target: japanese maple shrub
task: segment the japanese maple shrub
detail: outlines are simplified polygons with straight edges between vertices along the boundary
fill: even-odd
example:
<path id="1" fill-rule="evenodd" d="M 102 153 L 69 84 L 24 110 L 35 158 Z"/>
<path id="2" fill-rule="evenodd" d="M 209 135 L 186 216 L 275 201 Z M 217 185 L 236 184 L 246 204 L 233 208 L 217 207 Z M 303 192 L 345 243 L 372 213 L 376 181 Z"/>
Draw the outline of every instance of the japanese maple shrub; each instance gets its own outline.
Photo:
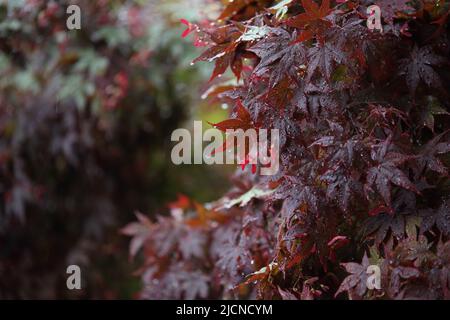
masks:
<path id="1" fill-rule="evenodd" d="M 450 299 L 450 204 L 448 166 L 450 162 L 449 117 L 449 2 L 436 0 L 418 1 L 397 0 L 359 1 L 258 1 L 237 0 L 228 3 L 217 21 L 199 28 L 197 36 L 210 45 L 196 61 L 215 61 L 215 67 L 211 79 L 210 97 L 234 106 L 230 116 L 240 121 L 225 121 L 217 126 L 223 129 L 237 125 L 280 130 L 280 171 L 270 178 L 252 174 L 249 169 L 234 176 L 235 187 L 220 200 L 203 206 L 183 197 L 169 206 L 171 214 L 152 221 L 140 214 L 138 222 L 128 225 L 123 231 L 132 237 L 132 255 L 143 246 L 142 296 L 146 298 L 182 298 L 349 299 Z M 368 6 L 376 4 L 382 11 L 383 32 L 369 30 L 366 24 Z M 367 282 L 369 265 L 380 267 L 380 289 L 368 289 Z M 228 67 L 239 81 L 223 83 Z"/>

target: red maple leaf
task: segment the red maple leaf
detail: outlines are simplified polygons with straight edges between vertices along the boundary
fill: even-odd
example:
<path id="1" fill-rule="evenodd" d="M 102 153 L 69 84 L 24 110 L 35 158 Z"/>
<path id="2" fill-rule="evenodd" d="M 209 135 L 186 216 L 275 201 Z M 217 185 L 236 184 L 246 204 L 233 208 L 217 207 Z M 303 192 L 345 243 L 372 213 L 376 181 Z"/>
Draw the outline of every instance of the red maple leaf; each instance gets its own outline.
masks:
<path id="1" fill-rule="evenodd" d="M 301 0 L 305 12 L 293 17 L 287 21 L 287 25 L 298 28 L 303 30 L 298 37 L 293 43 L 303 42 L 311 39 L 315 37 L 322 43 L 323 41 L 323 33 L 331 26 L 331 22 L 325 19 L 331 12 L 330 4 L 330 0 L 323 0 L 320 7 L 312 0 Z"/>
<path id="2" fill-rule="evenodd" d="M 187 26 L 187 28 L 182 34 L 182 38 L 184 38 L 188 36 L 193 30 L 194 32 L 195 26 L 189 22 L 185 19 L 181 19 L 180 22 L 185 25 Z"/>
<path id="3" fill-rule="evenodd" d="M 230 129 L 233 130 L 241 129 L 244 130 L 252 128 L 256 128 L 255 127 L 251 119 L 250 113 L 248 111 L 239 99 L 236 106 L 236 118 L 228 119 L 216 124 L 210 123 L 213 127 L 225 132 Z M 212 151 L 212 155 L 219 152 L 223 152 L 227 150 L 227 148 L 231 147 L 230 141 L 227 139 L 221 147 L 217 149 Z M 241 165 L 241 169 L 244 171 L 246 166 L 251 162 L 248 151 L 246 148 L 246 153 L 244 161 Z M 252 163 L 252 173 L 255 174 L 257 166 Z M 232 138 L 231 141 L 235 142 Z"/>

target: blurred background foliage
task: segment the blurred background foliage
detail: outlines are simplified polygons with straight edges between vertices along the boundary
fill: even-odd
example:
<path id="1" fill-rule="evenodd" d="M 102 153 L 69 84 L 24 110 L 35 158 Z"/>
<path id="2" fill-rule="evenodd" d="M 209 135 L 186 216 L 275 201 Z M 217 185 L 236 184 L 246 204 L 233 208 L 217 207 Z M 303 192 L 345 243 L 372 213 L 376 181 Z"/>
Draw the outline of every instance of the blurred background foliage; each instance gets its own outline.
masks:
<path id="1" fill-rule="evenodd" d="M 226 117 L 226 109 L 206 107 L 200 99 L 202 86 L 211 71 L 208 64 L 192 66 L 191 62 L 200 52 L 189 40 L 180 37 L 184 27 L 178 19 L 198 20 L 203 15 L 216 14 L 217 3 L 205 1 L 108 0 L 88 1 L 0 0 L 0 298 L 132 298 L 138 287 L 128 261 L 127 240 L 116 231 L 134 218 L 134 210 L 150 213 L 156 212 L 181 192 L 202 202 L 214 200 L 227 189 L 227 171 L 216 167 L 172 165 L 170 159 L 170 133 L 177 128 L 190 126 L 193 119 L 205 119 L 213 122 Z M 82 268 L 83 290 L 74 292 L 66 289 L 66 266 L 77 263 Z M 66 8 L 71 3 L 81 7 L 81 30 L 66 30 Z"/>

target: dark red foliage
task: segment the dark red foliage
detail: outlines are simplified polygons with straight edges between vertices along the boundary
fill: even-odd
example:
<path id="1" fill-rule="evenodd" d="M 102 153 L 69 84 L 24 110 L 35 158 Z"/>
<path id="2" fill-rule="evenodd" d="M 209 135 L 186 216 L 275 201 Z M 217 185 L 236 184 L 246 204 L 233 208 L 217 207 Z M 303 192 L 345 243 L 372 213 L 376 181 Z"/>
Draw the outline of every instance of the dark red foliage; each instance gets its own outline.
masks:
<path id="1" fill-rule="evenodd" d="M 449 82 L 449 3 L 445 1 L 331 1 L 295 0 L 287 3 L 287 14 L 282 18 L 271 8 L 275 2 L 236 0 L 223 11 L 220 22 L 203 32 L 213 45 L 198 59 L 216 62 L 213 78 L 224 73 L 229 65 L 241 82 L 234 86 L 224 85 L 214 98 L 244 106 L 257 127 L 280 129 L 280 170 L 276 176 L 252 176 L 250 172 L 239 173 L 234 177 L 235 187 L 225 197 L 204 207 L 171 209 L 172 215 L 149 224 L 143 241 L 145 264 L 142 270 L 144 296 L 150 298 L 217 298 L 322 299 L 338 298 L 369 299 L 450 298 L 449 183 L 448 168 L 450 161 Z M 370 31 L 366 26 L 366 7 L 377 3 L 382 9 L 385 32 Z M 366 285 L 368 265 L 378 265 L 381 270 L 381 290 L 369 290 Z M 184 283 L 195 276 L 199 280 L 195 287 L 187 291 Z M 240 117 L 233 117 L 221 126 L 237 126 Z M 237 57 L 249 57 L 241 63 L 236 69 Z M 193 218 L 202 220 L 201 225 L 189 223 Z M 126 234 L 142 237 L 141 231 Z"/>

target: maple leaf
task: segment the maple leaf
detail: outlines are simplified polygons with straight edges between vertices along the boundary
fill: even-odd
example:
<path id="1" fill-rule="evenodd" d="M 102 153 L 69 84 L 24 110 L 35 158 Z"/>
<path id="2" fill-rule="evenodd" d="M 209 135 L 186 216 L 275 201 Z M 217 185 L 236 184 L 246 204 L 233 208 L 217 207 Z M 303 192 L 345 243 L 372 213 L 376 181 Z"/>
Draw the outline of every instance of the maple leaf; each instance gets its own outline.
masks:
<path id="1" fill-rule="evenodd" d="M 255 53 L 261 59 L 258 65 L 260 68 L 265 67 L 275 62 L 281 58 L 284 54 L 284 50 L 286 49 L 286 45 L 290 41 L 291 37 L 290 33 L 284 29 L 280 28 L 272 28 L 268 36 L 264 39 L 251 46 L 248 50 Z"/>
<path id="2" fill-rule="evenodd" d="M 280 110 L 285 110 L 289 104 L 293 96 L 293 82 L 291 78 L 287 77 L 278 83 L 273 87 L 269 89 L 265 96 L 266 96 L 268 104 L 274 108 L 278 108 Z"/>
<path id="3" fill-rule="evenodd" d="M 157 221 L 155 224 L 156 228 L 152 228 L 151 240 L 151 245 L 155 251 L 155 255 L 160 257 L 164 257 L 169 255 L 178 247 L 179 239 L 183 229 L 183 225 L 180 224 L 175 220 L 168 217 L 158 217 Z"/>
<path id="4" fill-rule="evenodd" d="M 153 224 L 151 222 L 146 216 L 139 212 L 136 212 L 135 214 L 139 222 L 134 222 L 130 223 L 126 226 L 121 229 L 121 233 L 128 236 L 132 236 L 132 240 L 130 243 L 130 257 L 134 257 L 150 236 Z"/>
<path id="5" fill-rule="evenodd" d="M 414 95 L 421 80 L 431 88 L 440 88 L 442 87 L 439 75 L 433 68 L 443 64 L 446 60 L 441 56 L 435 54 L 433 48 L 430 46 L 419 47 L 415 46 L 412 50 L 409 57 L 401 60 L 400 63 L 400 68 L 399 75 L 405 76 L 407 85 L 411 93 Z"/>
<path id="6" fill-rule="evenodd" d="M 187 260 L 191 258 L 198 258 L 202 259 L 205 258 L 205 250 L 207 242 L 207 235 L 198 230 L 190 230 L 180 237 L 179 248 L 183 256 L 183 258 Z"/>
<path id="7" fill-rule="evenodd" d="M 381 10 L 383 19 L 389 24 L 393 25 L 394 20 L 399 13 L 405 13 L 415 10 L 411 5 L 407 4 L 413 1 L 409 0 L 374 0 L 375 4 L 379 6 Z"/>
<path id="8" fill-rule="evenodd" d="M 193 61 L 192 64 L 201 61 L 208 61 L 210 62 L 215 61 L 215 66 L 211 76 L 210 81 L 224 74 L 228 67 L 230 67 L 232 71 L 239 80 L 243 66 L 243 59 L 253 57 L 250 53 L 240 49 L 243 47 L 239 45 L 243 42 L 243 31 L 238 26 L 230 24 L 222 27 L 208 35 L 215 44 L 209 48 Z"/>
<path id="9" fill-rule="evenodd" d="M 301 0 L 305 12 L 291 18 L 287 20 L 286 24 L 292 27 L 303 29 L 298 38 L 293 41 L 293 43 L 301 42 L 309 40 L 315 37 L 319 40 L 322 44 L 324 39 L 323 33 L 333 24 L 331 22 L 325 19 L 331 12 L 330 4 L 330 0 L 323 0 L 320 7 L 312 0 Z"/>
<path id="10" fill-rule="evenodd" d="M 399 292 L 401 288 L 402 284 L 401 283 L 401 279 L 405 279 L 405 280 L 418 278 L 420 275 L 420 271 L 417 269 L 412 267 L 402 266 L 397 266 L 391 271 L 388 291 L 390 296 L 391 296 L 395 297 Z"/>
<path id="11" fill-rule="evenodd" d="M 402 240 L 399 243 L 393 250 L 386 250 L 386 255 L 390 262 L 393 267 L 397 267 L 401 265 L 406 265 L 413 266 L 417 268 L 420 268 L 431 262 L 432 263 L 435 257 L 433 253 L 429 251 L 432 246 L 424 236 L 415 234 Z"/>
<path id="12" fill-rule="evenodd" d="M 407 117 L 405 113 L 398 109 L 393 107 L 388 107 L 383 105 L 377 104 L 369 104 L 368 108 L 369 112 L 369 115 L 364 115 L 365 120 L 363 120 L 371 130 L 375 130 L 376 127 L 383 127 L 388 129 L 388 131 L 392 130 L 393 126 L 397 124 L 401 120 L 408 122 Z"/>
<path id="13" fill-rule="evenodd" d="M 215 67 L 211 76 L 210 81 L 217 77 L 221 76 L 226 70 L 232 61 L 234 56 L 234 52 L 236 45 L 232 43 L 223 43 L 225 44 L 220 44 L 213 46 L 209 48 L 192 62 L 195 63 L 199 61 L 208 61 L 210 62 L 215 61 Z"/>
<path id="14" fill-rule="evenodd" d="M 346 174 L 344 169 L 341 168 L 337 170 L 330 170 L 326 172 L 322 177 L 321 175 L 321 180 L 327 183 L 327 189 L 326 193 L 328 201 L 336 201 L 339 207 L 345 212 L 347 212 L 350 204 L 350 201 L 355 198 L 359 194 L 363 194 L 363 186 L 361 182 L 354 176 L 350 174 Z"/>
<path id="15" fill-rule="evenodd" d="M 430 230 L 435 224 L 441 233 L 447 237 L 450 237 L 450 201 L 446 199 L 442 204 L 437 210 L 427 209 L 421 211 L 421 216 L 424 218 L 420 227 L 422 233 Z"/>
<path id="16" fill-rule="evenodd" d="M 331 157 L 330 161 L 334 164 L 340 165 L 341 164 L 346 165 L 344 166 L 349 167 L 353 164 L 355 157 L 355 153 L 361 150 L 361 142 L 357 138 L 353 138 L 339 144 L 339 146 Z"/>
<path id="17" fill-rule="evenodd" d="M 420 194 L 415 185 L 412 183 L 404 172 L 397 167 L 412 158 L 411 157 L 397 152 L 388 152 L 392 137 L 375 147 L 372 151 L 372 159 L 378 163 L 377 165 L 368 169 L 365 187 L 366 193 L 370 190 L 372 185 L 375 185 L 377 190 L 388 206 L 391 206 L 391 189 L 390 185 L 393 184 L 403 188 Z"/>
<path id="18" fill-rule="evenodd" d="M 196 216 L 191 218 L 186 219 L 182 222 L 188 226 L 192 228 L 203 228 L 208 227 L 210 222 L 222 223 L 228 220 L 228 217 L 213 210 L 208 210 L 202 205 L 194 201 Z"/>
<path id="19" fill-rule="evenodd" d="M 169 296 L 175 297 L 178 299 L 183 299 L 192 300 L 198 298 L 207 298 L 209 291 L 208 283 L 210 282 L 210 277 L 200 271 L 187 271 L 180 265 L 175 265 L 168 271 L 162 279 L 158 279 L 166 286 L 165 290 L 169 291 Z"/>
<path id="20" fill-rule="evenodd" d="M 228 241 L 223 244 L 220 256 L 217 262 L 218 266 L 232 275 L 238 275 L 240 271 L 242 271 L 243 267 L 250 261 L 250 254 L 248 249 L 240 243 L 236 244 L 231 241 Z"/>
<path id="21" fill-rule="evenodd" d="M 251 115 L 238 98 L 236 106 L 236 118 L 231 118 L 214 124 L 209 122 L 213 127 L 218 129 L 226 133 L 228 129 L 229 130 L 236 130 L 240 129 L 244 131 L 248 129 L 257 129 L 254 123 L 251 119 Z M 222 146 L 216 149 L 212 150 L 212 155 L 217 153 L 224 152 L 234 147 L 234 150 L 236 150 L 238 142 L 234 135 L 232 134 L 227 136 Z M 241 165 L 243 171 L 246 165 L 250 162 L 249 158 L 250 150 L 249 148 L 245 148 L 244 153 L 244 161 Z M 252 174 L 256 173 L 256 164 L 252 162 Z"/>
<path id="22" fill-rule="evenodd" d="M 180 22 L 185 25 L 186 25 L 187 29 L 182 33 L 182 38 L 184 38 L 188 36 L 189 34 L 195 30 L 195 25 L 191 24 L 190 22 L 185 19 L 181 19 Z"/>
<path id="23" fill-rule="evenodd" d="M 408 223 L 410 224 L 414 222 L 417 217 L 416 212 L 416 198 L 414 193 L 403 189 L 399 189 L 395 196 L 392 207 L 388 207 L 381 205 L 373 209 L 369 213 L 370 218 L 365 221 L 363 229 L 363 236 L 374 235 L 376 244 L 383 242 L 390 231 L 395 238 L 400 239 L 404 238 L 407 230 Z"/>
<path id="24" fill-rule="evenodd" d="M 388 295 L 392 298 L 400 297 L 404 296 L 412 282 L 406 281 L 409 280 L 418 279 L 421 275 L 420 269 L 425 267 L 428 264 L 432 265 L 436 255 L 429 251 L 431 246 L 423 235 L 418 237 L 415 235 L 402 240 L 395 248 L 391 248 L 392 244 L 387 245 L 384 249 L 387 261 L 389 261 L 388 270 L 385 275 L 389 277 L 387 289 Z"/>
<path id="25" fill-rule="evenodd" d="M 365 224 L 364 230 L 366 235 L 374 234 L 375 238 L 375 243 L 378 244 L 384 241 L 390 230 L 397 239 L 403 238 L 405 233 L 406 218 L 404 214 L 398 214 L 382 213 L 370 218 Z"/>
<path id="26" fill-rule="evenodd" d="M 261 59 L 254 70 L 254 74 L 258 76 L 264 74 L 271 68 L 271 76 L 269 82 L 269 88 L 273 87 L 280 82 L 283 81 L 286 76 L 297 77 L 299 71 L 302 65 L 306 63 L 306 53 L 305 48 L 302 44 L 288 45 L 296 36 L 296 32 L 292 35 L 284 29 L 273 29 L 271 33 L 268 37 L 252 46 L 252 47 L 247 50 L 253 52 Z"/>
<path id="27" fill-rule="evenodd" d="M 318 213 L 319 209 L 319 200 L 316 188 L 313 187 L 296 180 L 295 178 L 289 177 L 286 182 L 275 191 L 275 198 L 285 199 L 284 200 L 282 211 L 283 217 L 289 221 L 297 209 L 300 209 L 300 211 L 305 212 L 310 211 L 314 213 Z"/>
<path id="28" fill-rule="evenodd" d="M 236 113 L 237 117 L 225 120 L 218 123 L 213 123 L 207 122 L 214 127 L 224 132 L 229 129 L 232 130 L 240 129 L 245 130 L 250 128 L 254 128 L 254 125 L 251 119 L 251 116 L 240 100 L 238 100 L 236 106 Z"/>
<path id="29" fill-rule="evenodd" d="M 218 20 L 230 19 L 236 21 L 244 20 L 254 16 L 257 12 L 265 9 L 267 5 L 273 1 L 265 0 L 259 0 L 255 1 L 249 0 L 234 0 L 232 1 L 228 1 L 228 3 L 218 18 Z"/>
<path id="30" fill-rule="evenodd" d="M 249 3 L 246 1 L 242 1 L 238 0 L 240 1 L 235 1 L 229 2 L 218 18 L 218 20 L 221 20 L 230 17 L 234 15 L 239 11 L 243 9 Z"/>
<path id="31" fill-rule="evenodd" d="M 329 201 L 337 202 L 338 206 L 345 212 L 347 211 L 351 200 L 363 194 L 363 186 L 359 179 L 360 179 L 360 175 L 350 169 L 354 158 L 354 153 L 358 151 L 359 148 L 357 140 L 350 139 L 344 143 L 337 141 L 335 141 L 334 136 L 327 136 L 320 139 L 321 144 L 327 146 L 337 146 L 326 160 L 326 162 L 330 164 L 331 169 L 327 170 L 320 178 L 320 180 L 326 183 L 326 194 Z M 337 127 L 337 132 L 344 129 L 341 127 Z M 318 143 L 316 141 L 313 145 Z"/>
<path id="32" fill-rule="evenodd" d="M 432 139 L 425 145 L 423 147 L 417 159 L 417 162 L 419 166 L 418 174 L 422 173 L 425 168 L 436 172 L 442 175 L 447 175 L 447 169 L 446 167 L 437 156 L 446 153 L 450 152 L 450 142 L 438 142 L 449 132 L 445 132 L 438 135 Z"/>
<path id="33" fill-rule="evenodd" d="M 182 282 L 181 288 L 183 289 L 184 293 L 183 298 L 187 300 L 192 300 L 198 298 L 207 298 L 210 286 L 207 284 L 210 282 L 210 278 L 208 275 L 204 274 L 199 271 L 194 271 L 184 275 Z"/>
<path id="34" fill-rule="evenodd" d="M 346 53 L 338 47 L 334 46 L 330 43 L 326 43 L 323 45 L 316 45 L 308 51 L 308 57 L 307 80 L 311 79 L 314 75 L 315 71 L 317 70 L 329 81 L 334 70 L 336 64 L 340 64 L 344 62 L 346 58 Z"/>
<path id="35" fill-rule="evenodd" d="M 341 284 L 339 288 L 335 294 L 335 298 L 341 293 L 346 291 L 351 299 L 362 299 L 367 290 L 367 277 L 368 279 L 367 269 L 370 265 L 369 260 L 366 253 L 365 253 L 361 264 L 355 263 L 354 262 L 344 263 L 340 264 L 346 269 L 346 271 L 351 274 L 345 278 Z"/>

